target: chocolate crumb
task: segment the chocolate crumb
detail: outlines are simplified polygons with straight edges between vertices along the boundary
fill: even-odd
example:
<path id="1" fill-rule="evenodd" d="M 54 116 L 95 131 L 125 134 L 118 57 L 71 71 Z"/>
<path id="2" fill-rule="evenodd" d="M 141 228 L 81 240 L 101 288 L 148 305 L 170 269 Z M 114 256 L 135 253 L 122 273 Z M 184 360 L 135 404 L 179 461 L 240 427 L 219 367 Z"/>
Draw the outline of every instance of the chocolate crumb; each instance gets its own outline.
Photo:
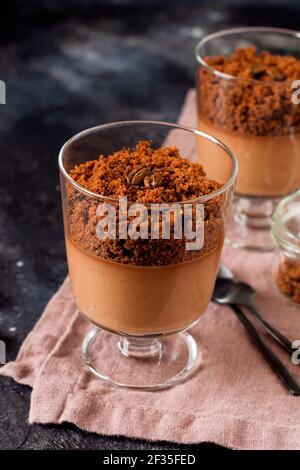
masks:
<path id="1" fill-rule="evenodd" d="M 280 264 L 277 274 L 276 281 L 278 287 L 281 292 L 295 302 L 300 304 L 300 261 L 286 260 Z"/>
<path id="2" fill-rule="evenodd" d="M 287 55 L 275 55 L 265 51 L 258 53 L 255 47 L 237 48 L 230 56 L 205 56 L 205 62 L 213 69 L 232 77 L 226 78 L 219 77 L 209 70 L 202 66 L 199 71 L 198 97 L 201 116 L 212 124 L 225 130 L 258 136 L 279 136 L 300 131 L 300 106 L 293 103 L 291 98 L 292 94 L 292 81 L 300 79 L 300 60 L 295 57 Z"/>

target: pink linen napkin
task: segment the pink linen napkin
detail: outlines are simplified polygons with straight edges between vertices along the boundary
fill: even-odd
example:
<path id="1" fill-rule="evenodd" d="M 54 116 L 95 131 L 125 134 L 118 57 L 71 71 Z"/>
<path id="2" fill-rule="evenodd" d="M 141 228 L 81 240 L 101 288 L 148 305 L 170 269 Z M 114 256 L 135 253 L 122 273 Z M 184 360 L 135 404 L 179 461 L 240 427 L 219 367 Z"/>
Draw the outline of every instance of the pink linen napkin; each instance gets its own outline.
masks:
<path id="1" fill-rule="evenodd" d="M 31 386 L 32 390 L 29 423 L 57 423 L 70 422 L 85 430 L 105 435 L 120 435 L 151 440 L 159 440 L 187 443 L 212 442 L 235 449 L 300 449 L 300 398 L 291 396 L 252 344 L 243 327 L 229 309 L 210 303 L 206 313 L 191 331 L 203 355 L 202 365 L 190 379 L 172 388 L 158 392 L 143 392 L 129 391 L 113 388 L 95 378 L 84 368 L 81 356 L 81 342 L 90 326 L 79 314 L 74 302 L 68 277 L 59 290 L 50 301 L 41 318 L 24 342 L 16 360 L 0 368 L 0 374 L 12 377 L 18 382 Z M 271 277 L 272 254 L 252 253 L 224 248 L 223 261 L 242 279 L 249 282 L 257 289 L 259 306 L 265 317 L 292 339 L 300 339 L 300 310 L 288 303 L 273 287 Z M 178 122 L 193 126 L 196 120 L 195 91 L 190 91 Z M 296 366 L 291 364 L 291 358 L 272 344 L 283 360 L 300 380 L 300 375 Z M 99 351 L 99 358 L 105 360 L 106 349 Z"/>

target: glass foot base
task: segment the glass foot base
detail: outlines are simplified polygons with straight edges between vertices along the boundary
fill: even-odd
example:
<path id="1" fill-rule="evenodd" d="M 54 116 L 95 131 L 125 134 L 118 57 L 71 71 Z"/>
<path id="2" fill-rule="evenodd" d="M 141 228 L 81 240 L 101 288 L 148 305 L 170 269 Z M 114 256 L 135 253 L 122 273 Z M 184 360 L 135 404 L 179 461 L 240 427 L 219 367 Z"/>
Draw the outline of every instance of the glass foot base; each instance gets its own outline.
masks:
<path id="1" fill-rule="evenodd" d="M 228 225 L 227 231 L 226 244 L 234 248 L 241 248 L 254 251 L 267 252 L 273 251 L 274 245 L 272 241 L 270 228 L 271 226 L 272 215 L 278 201 L 278 199 L 255 198 L 237 197 L 233 204 L 232 211 L 232 215 Z"/>
<path id="2" fill-rule="evenodd" d="M 201 358 L 194 339 L 189 333 L 184 332 L 160 338 L 141 338 L 121 337 L 96 327 L 89 331 L 83 341 L 82 350 L 83 360 L 90 371 L 97 377 L 116 387 L 139 390 L 157 390 L 169 387 L 186 378 L 199 363 Z"/>

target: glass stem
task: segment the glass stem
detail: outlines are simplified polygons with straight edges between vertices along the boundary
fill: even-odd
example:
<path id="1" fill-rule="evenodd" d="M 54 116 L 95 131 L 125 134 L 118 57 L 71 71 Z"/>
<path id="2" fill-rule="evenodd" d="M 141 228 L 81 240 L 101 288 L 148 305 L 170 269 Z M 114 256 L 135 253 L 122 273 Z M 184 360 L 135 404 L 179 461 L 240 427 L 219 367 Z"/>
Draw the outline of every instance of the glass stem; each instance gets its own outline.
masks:
<path id="1" fill-rule="evenodd" d="M 162 343 L 156 338 L 137 338 L 123 337 L 118 341 L 118 346 L 121 353 L 127 357 L 145 358 L 152 357 L 162 354 Z"/>

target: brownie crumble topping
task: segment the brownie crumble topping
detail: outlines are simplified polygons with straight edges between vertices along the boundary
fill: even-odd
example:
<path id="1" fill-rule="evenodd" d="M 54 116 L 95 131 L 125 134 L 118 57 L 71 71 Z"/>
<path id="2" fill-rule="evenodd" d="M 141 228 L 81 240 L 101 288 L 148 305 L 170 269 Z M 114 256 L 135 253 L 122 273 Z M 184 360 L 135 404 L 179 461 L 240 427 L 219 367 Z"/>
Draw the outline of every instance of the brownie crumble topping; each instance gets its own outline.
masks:
<path id="1" fill-rule="evenodd" d="M 70 171 L 71 178 L 81 186 L 98 195 L 116 199 L 127 196 L 128 203 L 173 203 L 183 201 L 191 201 L 220 189 L 222 185 L 215 181 L 208 179 L 202 165 L 198 163 L 192 163 L 180 156 L 179 151 L 176 147 L 169 147 L 153 148 L 150 141 L 141 141 L 133 148 L 124 148 L 108 156 L 100 155 L 98 159 L 86 162 L 76 166 Z M 201 250 L 195 251 L 185 249 L 186 238 L 175 239 L 171 232 L 171 238 L 166 240 L 161 237 L 157 240 L 151 239 L 110 239 L 102 240 L 96 236 L 96 227 L 99 220 L 97 213 L 98 206 L 108 201 L 88 196 L 67 183 L 67 235 L 76 245 L 92 255 L 103 259 L 131 265 L 151 266 L 169 265 L 191 260 L 198 257 L 203 256 L 221 245 L 224 239 L 224 225 L 222 215 L 222 209 L 224 202 L 223 194 L 206 202 L 204 208 L 204 245 Z M 117 203 L 117 224 L 119 224 Z"/>
<path id="2" fill-rule="evenodd" d="M 176 202 L 193 199 L 210 193 L 220 188 L 220 184 L 207 178 L 204 170 L 201 164 L 190 162 L 179 155 L 179 150 L 175 147 L 169 147 L 153 149 L 149 141 L 140 141 L 133 150 L 125 148 L 107 157 L 101 156 L 96 160 L 87 162 L 72 169 L 69 175 L 80 185 L 97 194 L 113 198 L 126 197 L 132 202 L 147 203 Z M 161 179 L 160 184 L 147 186 L 144 179 L 159 173 Z M 144 176 L 141 180 L 134 181 L 134 176 Z M 147 171 L 142 175 L 143 169 Z"/>

